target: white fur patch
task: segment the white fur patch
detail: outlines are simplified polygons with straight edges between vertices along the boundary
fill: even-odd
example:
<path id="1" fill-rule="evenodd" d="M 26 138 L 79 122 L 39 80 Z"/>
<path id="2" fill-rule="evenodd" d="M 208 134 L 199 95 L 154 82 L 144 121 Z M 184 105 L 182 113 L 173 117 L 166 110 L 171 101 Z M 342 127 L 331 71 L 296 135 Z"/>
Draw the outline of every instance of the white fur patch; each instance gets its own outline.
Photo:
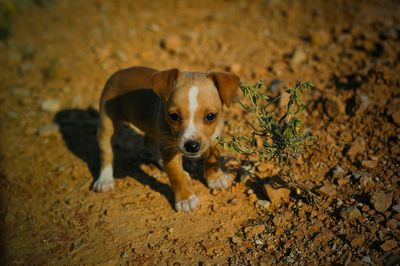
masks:
<path id="1" fill-rule="evenodd" d="M 194 121 L 196 111 L 198 107 L 198 92 L 199 88 L 196 86 L 192 86 L 189 91 L 188 95 L 189 113 L 189 124 L 187 128 L 185 130 L 183 136 L 184 139 L 189 139 L 194 135 L 197 130 Z"/>
<path id="2" fill-rule="evenodd" d="M 114 179 L 113 178 L 113 169 L 112 165 L 108 165 L 102 169 L 100 174 L 99 179 L 104 180 Z"/>

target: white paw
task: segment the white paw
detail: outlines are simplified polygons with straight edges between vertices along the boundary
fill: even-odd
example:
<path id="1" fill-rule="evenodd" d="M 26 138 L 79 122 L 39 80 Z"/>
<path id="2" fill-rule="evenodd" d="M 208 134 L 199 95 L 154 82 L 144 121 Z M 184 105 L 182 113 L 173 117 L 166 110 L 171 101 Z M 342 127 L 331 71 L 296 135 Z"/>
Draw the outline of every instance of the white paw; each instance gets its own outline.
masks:
<path id="1" fill-rule="evenodd" d="M 103 179 L 99 178 L 94 184 L 92 189 L 96 192 L 106 192 L 114 190 L 115 185 L 114 184 L 114 180 L 112 179 Z"/>
<path id="2" fill-rule="evenodd" d="M 182 200 L 175 203 L 175 207 L 176 211 L 190 212 L 197 208 L 199 201 L 196 195 L 194 194 L 193 194 L 186 200 Z"/>
<path id="3" fill-rule="evenodd" d="M 222 176 L 216 179 L 212 180 L 207 180 L 207 184 L 209 188 L 214 189 L 225 189 L 229 187 L 231 183 L 231 178 L 228 174 L 224 173 Z"/>

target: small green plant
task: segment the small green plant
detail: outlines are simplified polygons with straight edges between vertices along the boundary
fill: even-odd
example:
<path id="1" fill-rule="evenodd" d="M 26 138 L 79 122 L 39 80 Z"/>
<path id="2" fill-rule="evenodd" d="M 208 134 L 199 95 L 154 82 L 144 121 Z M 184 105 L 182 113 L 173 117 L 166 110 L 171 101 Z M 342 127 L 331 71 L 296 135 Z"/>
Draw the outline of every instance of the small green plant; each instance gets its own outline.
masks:
<path id="1" fill-rule="evenodd" d="M 263 159 L 275 159 L 280 163 L 287 162 L 303 153 L 305 147 L 309 145 L 313 139 L 312 135 L 301 130 L 301 121 L 297 116 L 308 106 L 301 101 L 301 94 L 314 86 L 310 81 L 298 82 L 293 88 L 285 90 L 289 95 L 288 103 L 284 114 L 280 118 L 276 113 L 268 111 L 268 107 L 274 104 L 280 97 L 270 97 L 266 95 L 266 86 L 261 80 L 253 85 L 248 85 L 241 82 L 240 87 L 247 103 L 243 101 L 239 101 L 242 108 L 250 113 L 255 114 L 256 118 L 256 122 L 247 122 L 252 129 L 251 135 L 243 135 L 235 136 L 228 140 L 222 137 L 218 138 L 219 143 L 226 149 L 230 151 L 257 157 Z"/>

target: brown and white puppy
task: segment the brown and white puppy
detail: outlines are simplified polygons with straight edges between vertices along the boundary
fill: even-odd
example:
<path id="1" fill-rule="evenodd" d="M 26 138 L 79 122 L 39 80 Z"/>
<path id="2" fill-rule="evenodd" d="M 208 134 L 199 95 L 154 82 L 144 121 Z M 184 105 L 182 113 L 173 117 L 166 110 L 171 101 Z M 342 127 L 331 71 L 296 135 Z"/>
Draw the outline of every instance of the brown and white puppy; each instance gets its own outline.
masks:
<path id="1" fill-rule="evenodd" d="M 100 118 L 97 135 L 100 152 L 100 175 L 93 185 L 93 191 L 104 192 L 114 189 L 113 168 L 113 155 L 111 140 L 114 134 L 121 124 L 126 123 L 130 124 L 144 132 L 147 138 L 153 142 L 158 143 L 165 170 L 169 178 L 175 198 L 175 207 L 177 211 L 190 211 L 196 208 L 198 204 L 198 199 L 191 188 L 189 175 L 182 168 L 182 155 L 187 157 L 196 158 L 205 155 L 204 176 L 209 187 L 215 189 L 227 188 L 231 182 L 230 177 L 220 169 L 218 152 L 215 146 L 217 137 L 223 125 L 223 114 L 224 106 L 229 107 L 233 100 L 239 84 L 239 77 L 233 74 L 225 72 L 211 72 L 207 73 L 195 72 L 181 72 L 177 69 L 161 71 L 145 67 L 133 67 L 119 71 L 112 75 L 106 84 L 100 100 Z"/>

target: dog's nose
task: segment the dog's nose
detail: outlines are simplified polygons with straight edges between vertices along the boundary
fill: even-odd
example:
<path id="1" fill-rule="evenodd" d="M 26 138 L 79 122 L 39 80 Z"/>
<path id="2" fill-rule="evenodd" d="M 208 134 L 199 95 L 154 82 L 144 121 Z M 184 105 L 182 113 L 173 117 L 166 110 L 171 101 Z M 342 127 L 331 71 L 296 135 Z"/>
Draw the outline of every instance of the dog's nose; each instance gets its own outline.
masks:
<path id="1" fill-rule="evenodd" d="M 195 153 L 199 151 L 200 149 L 200 143 L 197 141 L 191 140 L 184 142 L 184 147 L 187 152 L 191 153 Z"/>

